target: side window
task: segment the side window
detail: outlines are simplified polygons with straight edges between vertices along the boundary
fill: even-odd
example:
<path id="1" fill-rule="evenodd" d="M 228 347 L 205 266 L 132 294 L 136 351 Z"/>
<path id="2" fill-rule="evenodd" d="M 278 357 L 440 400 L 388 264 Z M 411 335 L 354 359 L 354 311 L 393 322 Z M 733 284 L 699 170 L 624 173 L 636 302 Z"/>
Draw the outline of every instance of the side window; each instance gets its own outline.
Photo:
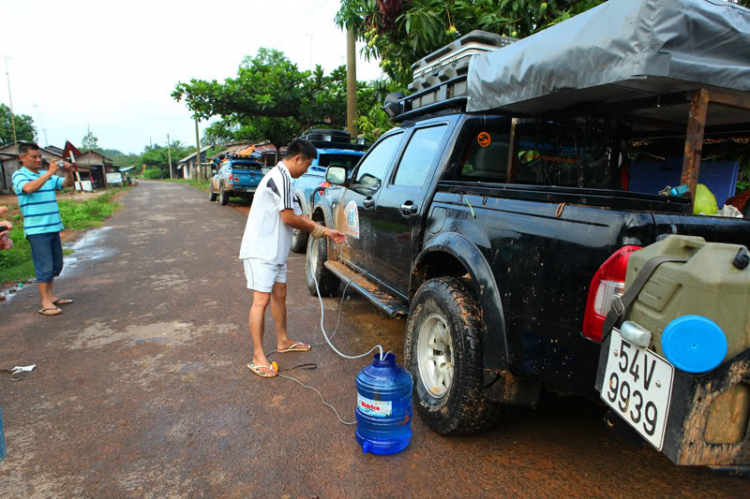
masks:
<path id="1" fill-rule="evenodd" d="M 360 165 L 356 177 L 354 188 L 365 188 L 374 192 L 379 188 L 383 181 L 387 169 L 403 137 L 403 133 L 397 133 L 384 139 L 374 147 Z"/>
<path id="2" fill-rule="evenodd" d="M 417 187 L 422 187 L 427 175 L 430 171 L 435 159 L 436 154 L 444 136 L 447 126 L 443 125 L 433 127 L 420 129 L 414 132 L 411 139 L 399 164 L 397 172 L 394 180 L 394 185 Z"/>
<path id="3" fill-rule="evenodd" d="M 488 130 L 484 130 L 478 133 L 473 134 L 469 142 L 469 147 L 465 154 L 465 160 L 459 172 L 459 178 L 465 180 L 478 180 L 501 183 L 506 181 L 510 137 L 509 133 Z"/>

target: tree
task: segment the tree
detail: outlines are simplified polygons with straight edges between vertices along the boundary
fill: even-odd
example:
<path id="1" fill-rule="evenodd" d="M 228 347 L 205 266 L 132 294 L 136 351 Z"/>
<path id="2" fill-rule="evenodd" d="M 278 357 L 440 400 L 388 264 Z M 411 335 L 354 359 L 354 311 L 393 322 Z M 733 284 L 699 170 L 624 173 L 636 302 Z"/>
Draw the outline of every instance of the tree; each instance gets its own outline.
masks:
<path id="1" fill-rule="evenodd" d="M 167 147 L 156 144 L 152 146 L 146 146 L 143 152 L 137 161 L 139 165 L 145 164 L 151 169 L 158 169 L 162 170 L 164 177 L 169 179 L 169 172 L 168 168 L 169 162 L 169 154 L 171 154 L 172 163 L 173 167 L 181 159 L 195 152 L 195 147 L 182 144 L 178 139 L 171 143 L 168 151 Z"/>
<path id="2" fill-rule="evenodd" d="M 82 141 L 82 145 L 81 152 L 85 153 L 91 151 L 102 153 L 102 150 L 98 143 L 98 138 L 89 130 L 87 134 L 83 137 Z"/>
<path id="3" fill-rule="evenodd" d="M 15 114 L 14 118 L 16 133 L 16 137 L 18 141 L 34 142 L 36 131 L 31 117 L 27 115 L 21 115 Z M 4 104 L 0 104 L 0 145 L 13 143 L 14 139 L 10 108 Z"/>
<path id="4" fill-rule="evenodd" d="M 301 71 L 281 51 L 261 48 L 255 57 L 246 57 L 239 67 L 236 78 L 227 78 L 223 83 L 193 79 L 188 83 L 178 83 L 171 96 L 178 101 L 184 100 L 191 111 L 201 120 L 220 115 L 223 119 L 211 126 L 211 135 L 219 140 L 242 139 L 257 141 L 265 139 L 278 148 L 286 144 L 308 128 L 318 125 L 344 127 L 346 122 L 346 70 L 342 67 L 336 68 L 327 76 L 319 65 L 312 71 Z"/>
<path id="5" fill-rule="evenodd" d="M 362 50 L 366 58 L 379 57 L 383 71 L 393 80 L 405 86 L 411 81 L 411 64 L 468 32 L 478 29 L 516 38 L 524 37 L 601 4 L 606 0 L 461 0 L 450 2 L 442 0 L 341 0 L 341 5 L 335 19 L 341 27 L 353 27 L 359 39 L 368 43 Z"/>

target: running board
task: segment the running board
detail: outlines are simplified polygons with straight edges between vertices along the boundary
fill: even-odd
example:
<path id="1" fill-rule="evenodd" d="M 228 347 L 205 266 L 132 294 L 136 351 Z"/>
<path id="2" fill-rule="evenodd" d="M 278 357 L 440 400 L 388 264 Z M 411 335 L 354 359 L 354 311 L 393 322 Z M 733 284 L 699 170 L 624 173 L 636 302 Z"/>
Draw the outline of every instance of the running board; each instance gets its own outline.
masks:
<path id="1" fill-rule="evenodd" d="M 345 283 L 351 282 L 349 286 L 355 289 L 366 298 L 381 309 L 388 315 L 395 318 L 404 318 L 408 313 L 408 307 L 399 299 L 385 291 L 368 279 L 352 270 L 342 263 L 328 260 L 324 263 L 325 267 Z"/>

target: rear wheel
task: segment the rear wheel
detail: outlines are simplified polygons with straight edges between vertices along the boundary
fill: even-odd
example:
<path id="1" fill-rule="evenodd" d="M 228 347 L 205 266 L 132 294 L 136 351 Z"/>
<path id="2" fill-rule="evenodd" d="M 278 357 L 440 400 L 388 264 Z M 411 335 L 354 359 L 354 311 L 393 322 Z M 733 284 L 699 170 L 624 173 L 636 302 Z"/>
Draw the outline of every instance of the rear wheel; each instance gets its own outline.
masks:
<path id="1" fill-rule="evenodd" d="M 214 192 L 213 191 L 212 186 L 209 186 L 209 201 L 211 202 L 215 202 L 217 198 L 217 194 Z"/>
<path id="2" fill-rule="evenodd" d="M 340 279 L 323 265 L 327 259 L 327 239 L 323 237 L 316 239 L 309 237 L 308 240 L 306 264 L 306 273 L 308 289 L 312 296 L 317 296 L 314 277 L 317 281 L 321 296 L 333 296 L 337 291 L 340 285 Z"/>
<path id="3" fill-rule="evenodd" d="M 229 195 L 224 189 L 223 184 L 220 188 L 219 197 L 219 202 L 222 206 L 226 206 L 229 202 Z"/>
<path id="4" fill-rule="evenodd" d="M 478 432 L 492 425 L 499 416 L 500 406 L 484 398 L 482 367 L 482 326 L 480 308 L 466 280 L 446 277 L 429 280 L 419 288 L 412 303 L 406 329 L 405 352 L 405 365 L 414 378 L 415 396 L 415 406 L 422 420 L 433 430 L 444 435 Z"/>

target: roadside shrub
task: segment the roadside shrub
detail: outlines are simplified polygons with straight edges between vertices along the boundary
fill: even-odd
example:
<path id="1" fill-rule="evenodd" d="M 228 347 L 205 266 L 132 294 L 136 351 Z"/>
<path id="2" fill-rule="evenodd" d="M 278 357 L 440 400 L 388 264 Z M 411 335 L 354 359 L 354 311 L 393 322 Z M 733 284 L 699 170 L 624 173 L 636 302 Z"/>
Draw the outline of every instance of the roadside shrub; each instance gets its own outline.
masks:
<path id="1" fill-rule="evenodd" d="M 159 169 L 155 168 L 153 169 L 149 169 L 145 170 L 144 174 L 146 179 L 153 180 L 157 180 L 162 178 L 162 171 Z"/>

